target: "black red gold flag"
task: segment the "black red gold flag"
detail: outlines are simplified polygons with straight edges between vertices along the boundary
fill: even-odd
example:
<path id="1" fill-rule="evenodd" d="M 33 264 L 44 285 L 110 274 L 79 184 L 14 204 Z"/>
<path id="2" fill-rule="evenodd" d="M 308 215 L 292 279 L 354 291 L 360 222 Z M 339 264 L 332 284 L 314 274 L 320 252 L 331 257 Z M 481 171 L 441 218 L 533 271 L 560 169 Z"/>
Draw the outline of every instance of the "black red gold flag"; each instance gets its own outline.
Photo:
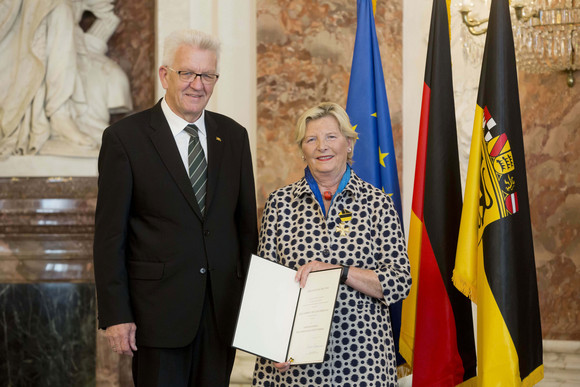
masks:
<path id="1" fill-rule="evenodd" d="M 403 303 L 402 325 L 400 343 L 401 354 L 413 368 L 413 386 L 440 386 L 475 385 L 476 361 L 471 302 L 453 286 L 452 279 L 460 222 L 462 202 L 451 65 L 448 16 L 448 3 L 444 0 L 434 0 L 432 13 L 424 83 L 408 251 L 411 264 L 413 283 L 410 295 Z"/>
<path id="2" fill-rule="evenodd" d="M 477 303 L 478 386 L 530 386 L 543 379 L 542 341 L 534 254 L 530 216 L 515 56 L 508 0 L 492 0 L 479 87 L 470 152 L 468 171 L 453 280 L 458 289 Z"/>

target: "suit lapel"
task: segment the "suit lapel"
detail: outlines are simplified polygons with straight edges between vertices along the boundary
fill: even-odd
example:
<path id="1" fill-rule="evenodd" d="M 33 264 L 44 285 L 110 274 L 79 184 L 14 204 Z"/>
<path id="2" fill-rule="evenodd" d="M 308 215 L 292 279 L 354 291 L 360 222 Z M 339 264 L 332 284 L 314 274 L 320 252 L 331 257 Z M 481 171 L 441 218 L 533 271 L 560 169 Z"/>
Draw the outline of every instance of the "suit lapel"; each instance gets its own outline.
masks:
<path id="1" fill-rule="evenodd" d="M 162 111 L 160 102 L 152 108 L 151 121 L 151 126 L 153 130 L 150 135 L 150 137 L 165 166 L 174 180 L 192 209 L 201 220 L 203 219 L 198 203 L 192 188 L 191 183 L 185 169 L 174 138 L 166 119 Z"/>
<path id="2" fill-rule="evenodd" d="M 208 175 L 206 199 L 206 212 L 209 211 L 213 197 L 215 193 L 217 183 L 219 175 L 220 167 L 223 158 L 224 146 L 223 140 L 224 141 L 228 140 L 223 136 L 222 132 L 211 115 L 211 112 L 205 111 L 205 121 L 207 136 L 208 162 Z"/>

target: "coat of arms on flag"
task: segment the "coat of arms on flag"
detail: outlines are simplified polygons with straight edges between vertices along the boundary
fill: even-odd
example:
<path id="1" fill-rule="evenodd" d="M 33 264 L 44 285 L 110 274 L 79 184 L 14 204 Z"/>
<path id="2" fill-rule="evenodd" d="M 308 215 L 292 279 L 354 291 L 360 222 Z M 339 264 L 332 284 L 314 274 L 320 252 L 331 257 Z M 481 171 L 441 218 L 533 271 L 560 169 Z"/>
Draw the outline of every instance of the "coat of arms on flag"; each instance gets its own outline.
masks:
<path id="1" fill-rule="evenodd" d="M 490 223 L 515 213 L 518 209 L 516 180 L 515 175 L 516 167 L 508 137 L 504 128 L 497 125 L 486 106 L 484 110 L 482 127 L 484 134 L 482 144 L 481 185 L 480 230 Z"/>

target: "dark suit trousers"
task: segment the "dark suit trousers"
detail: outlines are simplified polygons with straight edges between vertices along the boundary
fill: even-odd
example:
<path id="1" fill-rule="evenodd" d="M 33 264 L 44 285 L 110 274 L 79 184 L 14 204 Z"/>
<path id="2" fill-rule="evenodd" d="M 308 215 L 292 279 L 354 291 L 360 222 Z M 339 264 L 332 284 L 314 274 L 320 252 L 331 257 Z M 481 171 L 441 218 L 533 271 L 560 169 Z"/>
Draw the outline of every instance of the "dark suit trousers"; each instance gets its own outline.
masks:
<path id="1" fill-rule="evenodd" d="M 235 356 L 235 349 L 229 344 L 224 344 L 218 333 L 211 298 L 211 287 L 208 280 L 206 295 L 200 325 L 196 336 L 191 344 L 182 348 L 156 348 L 139 346 L 133 357 L 133 378 L 136 387 L 228 387 Z"/>

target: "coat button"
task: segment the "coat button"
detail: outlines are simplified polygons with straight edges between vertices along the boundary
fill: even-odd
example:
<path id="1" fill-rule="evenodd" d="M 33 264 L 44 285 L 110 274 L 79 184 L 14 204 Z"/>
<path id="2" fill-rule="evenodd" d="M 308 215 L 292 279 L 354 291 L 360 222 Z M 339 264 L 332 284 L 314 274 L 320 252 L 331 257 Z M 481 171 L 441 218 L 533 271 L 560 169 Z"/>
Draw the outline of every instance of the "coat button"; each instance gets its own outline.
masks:
<path id="1" fill-rule="evenodd" d="M 205 274 L 206 273 L 206 269 L 205 268 L 201 268 L 200 271 L 201 274 Z"/>
<path id="2" fill-rule="evenodd" d="M 330 254 L 330 253 L 329 249 L 325 249 L 324 251 L 323 249 L 323 253 L 322 251 L 324 257 L 328 257 Z"/>
<path id="3" fill-rule="evenodd" d="M 204 234 L 206 237 L 210 236 L 210 231 L 209 230 L 205 230 L 204 233 Z"/>

